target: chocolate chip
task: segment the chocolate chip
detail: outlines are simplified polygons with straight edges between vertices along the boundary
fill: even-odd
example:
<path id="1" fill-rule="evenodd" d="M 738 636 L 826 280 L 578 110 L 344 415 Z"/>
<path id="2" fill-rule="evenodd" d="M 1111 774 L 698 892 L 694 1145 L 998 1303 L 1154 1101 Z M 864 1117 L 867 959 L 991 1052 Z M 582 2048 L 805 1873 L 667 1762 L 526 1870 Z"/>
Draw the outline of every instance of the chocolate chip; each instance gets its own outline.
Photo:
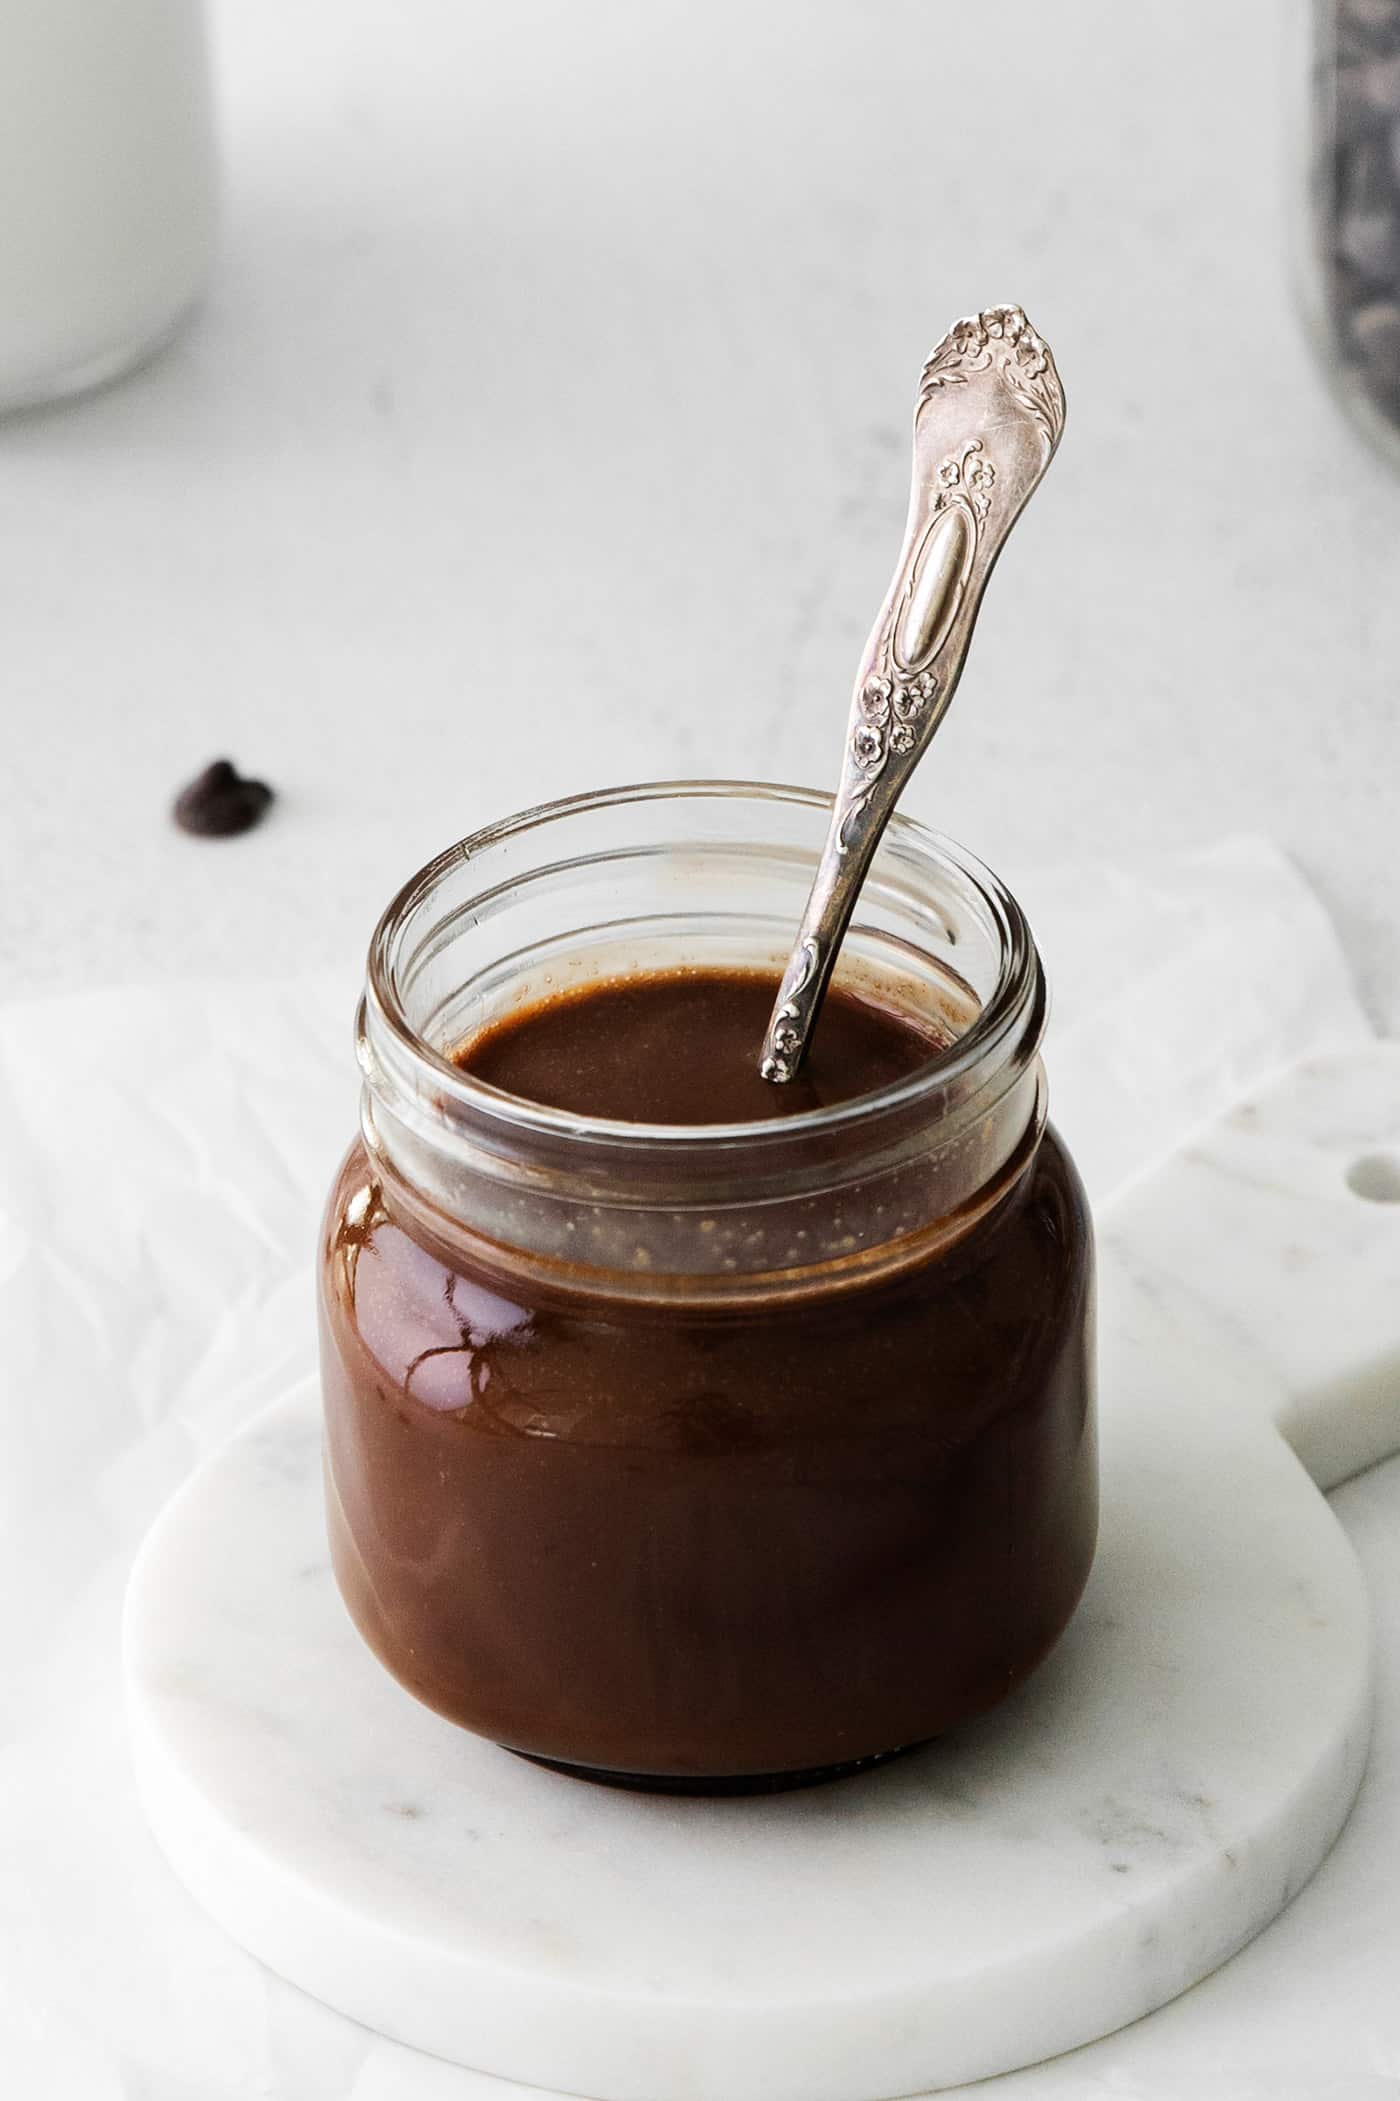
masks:
<path id="1" fill-rule="evenodd" d="M 241 777 L 229 760 L 216 760 L 184 788 L 174 803 L 175 822 L 186 832 L 205 837 L 229 836 L 244 832 L 258 823 L 273 799 L 273 791 L 262 781 Z"/>

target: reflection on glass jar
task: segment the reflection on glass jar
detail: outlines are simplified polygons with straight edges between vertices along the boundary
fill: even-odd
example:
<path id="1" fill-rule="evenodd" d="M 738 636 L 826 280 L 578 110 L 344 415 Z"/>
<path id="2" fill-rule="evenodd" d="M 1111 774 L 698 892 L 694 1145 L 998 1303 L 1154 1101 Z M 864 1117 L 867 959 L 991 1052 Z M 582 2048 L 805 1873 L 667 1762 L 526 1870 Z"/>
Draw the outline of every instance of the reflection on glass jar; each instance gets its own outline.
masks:
<path id="1" fill-rule="evenodd" d="M 997 1703 L 1035 1667 L 1067 1624 L 1088 1572 L 1096 1525 L 1090 1225 L 1078 1177 L 1045 1119 L 1043 973 L 1022 914 L 995 878 L 948 844 L 897 820 L 870 877 L 840 975 L 912 1016 L 936 1014 L 956 1040 L 907 1078 L 835 1106 L 755 1125 L 645 1125 L 580 1118 L 496 1091 L 450 1061 L 488 1023 L 557 989 L 677 966 L 779 970 L 821 842 L 825 802 L 797 791 L 699 784 L 598 796 L 531 814 L 441 857 L 402 892 L 376 933 L 359 1031 L 365 1114 L 326 1211 L 321 1293 L 329 1521 L 339 1584 L 364 1637 L 410 1690 L 460 1724 L 537 1758 L 651 1786 L 755 1785 L 851 1766 L 938 1734 Z"/>

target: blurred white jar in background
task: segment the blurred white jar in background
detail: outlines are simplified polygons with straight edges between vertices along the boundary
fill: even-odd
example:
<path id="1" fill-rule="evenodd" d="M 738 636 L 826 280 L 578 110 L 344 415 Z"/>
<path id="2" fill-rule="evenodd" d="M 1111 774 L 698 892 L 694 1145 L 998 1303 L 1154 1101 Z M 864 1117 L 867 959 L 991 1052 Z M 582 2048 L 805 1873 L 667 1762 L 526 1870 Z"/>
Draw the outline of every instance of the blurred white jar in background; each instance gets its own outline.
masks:
<path id="1" fill-rule="evenodd" d="M 58 397 L 99 384 L 153 352 L 173 333 L 204 289 L 211 251 L 215 211 L 215 176 L 208 53 L 203 0 L 0 0 L 0 411 Z"/>

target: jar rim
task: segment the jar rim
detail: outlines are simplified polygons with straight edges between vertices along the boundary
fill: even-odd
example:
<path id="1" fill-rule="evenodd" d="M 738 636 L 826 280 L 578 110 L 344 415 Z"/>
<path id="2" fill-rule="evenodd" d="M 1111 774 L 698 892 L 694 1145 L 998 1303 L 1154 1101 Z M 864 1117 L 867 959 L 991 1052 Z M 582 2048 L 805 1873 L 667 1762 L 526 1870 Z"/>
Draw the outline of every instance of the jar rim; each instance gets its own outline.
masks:
<path id="1" fill-rule="evenodd" d="M 1018 1046 L 1024 1060 L 1034 1056 L 1044 1027 L 1046 1002 L 1043 975 L 1027 919 L 1013 895 L 993 872 L 956 842 L 903 814 L 893 816 L 879 852 L 920 856 L 954 872 L 986 909 L 1001 947 L 996 984 L 967 1028 L 911 1074 L 860 1095 L 788 1116 L 728 1123 L 660 1124 L 587 1116 L 528 1100 L 488 1083 L 444 1057 L 409 1020 L 398 977 L 400 938 L 414 914 L 446 876 L 479 854 L 547 825 L 615 807 L 720 800 L 795 806 L 828 813 L 833 799 L 828 793 L 789 784 L 710 778 L 646 782 L 606 788 L 540 804 L 481 828 L 435 855 L 402 886 L 381 916 L 371 940 L 358 1035 L 362 1066 L 382 1064 L 368 1044 L 369 1023 L 383 1050 L 383 1030 L 399 1056 L 430 1082 L 444 1120 L 484 1121 L 516 1139 L 606 1147 L 678 1162 L 682 1154 L 702 1147 L 707 1157 L 734 1147 L 776 1155 L 818 1134 L 849 1139 L 892 1120 L 901 1121 L 959 1086 L 1000 1046 Z"/>

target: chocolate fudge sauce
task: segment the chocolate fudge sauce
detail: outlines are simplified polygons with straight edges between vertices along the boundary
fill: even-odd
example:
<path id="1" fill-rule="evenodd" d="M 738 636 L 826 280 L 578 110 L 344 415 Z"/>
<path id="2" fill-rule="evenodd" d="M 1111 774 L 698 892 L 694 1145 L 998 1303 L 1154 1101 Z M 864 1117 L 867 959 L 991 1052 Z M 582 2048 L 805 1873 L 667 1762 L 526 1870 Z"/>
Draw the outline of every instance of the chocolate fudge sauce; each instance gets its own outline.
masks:
<path id="1" fill-rule="evenodd" d="M 513 1015 L 461 1046 L 455 1062 L 480 1079 L 527 1100 L 598 1118 L 677 1125 L 758 1121 L 829 1106 L 907 1077 L 950 1041 L 950 1032 L 931 1018 L 924 1024 L 837 986 L 829 992 L 809 1055 L 792 1082 L 780 1086 L 761 1079 L 756 1059 L 774 999 L 774 981 L 766 972 L 693 969 L 609 981 L 547 1000 Z"/>
<path id="2" fill-rule="evenodd" d="M 586 1282 L 511 1286 L 508 1256 L 490 1272 L 358 1145 L 347 1159 L 328 1211 L 321 1292 L 330 1530 L 339 1583 L 362 1633 L 402 1683 L 439 1712 L 503 1745 L 598 1776 L 668 1787 L 750 1786 L 844 1767 L 940 1734 L 1003 1698 L 1048 1651 L 1069 1619 L 1090 1567 L 1096 1522 L 1091 1355 L 1091 1235 L 1082 1188 L 1054 1133 L 1048 1131 L 993 1207 L 940 1252 L 880 1281 L 743 1306 L 591 1296 Z M 760 1080 L 753 1065 L 775 986 L 764 974 L 689 971 L 605 984 L 527 1008 L 462 1046 L 458 1062 L 490 1085 L 580 1114 L 690 1124 L 775 1117 L 839 1101 L 914 1072 L 947 1040 L 940 1031 L 847 990 L 829 999 L 801 1078 L 780 1088 Z"/>

